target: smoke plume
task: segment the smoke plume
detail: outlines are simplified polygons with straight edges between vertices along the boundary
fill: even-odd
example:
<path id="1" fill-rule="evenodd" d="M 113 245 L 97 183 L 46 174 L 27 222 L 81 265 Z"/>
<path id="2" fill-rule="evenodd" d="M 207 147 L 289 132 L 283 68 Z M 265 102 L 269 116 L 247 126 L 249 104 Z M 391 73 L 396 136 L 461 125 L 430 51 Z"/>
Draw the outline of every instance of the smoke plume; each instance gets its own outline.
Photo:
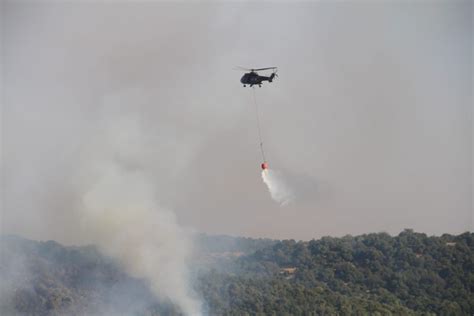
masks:
<path id="1" fill-rule="evenodd" d="M 152 291 L 159 297 L 168 299 L 179 307 L 185 315 L 200 315 L 201 306 L 191 290 L 189 283 L 187 265 L 191 249 L 191 243 L 187 231 L 178 225 L 177 219 L 173 211 L 161 205 L 157 198 L 157 188 L 153 174 L 147 163 L 149 149 L 140 128 L 140 121 L 132 116 L 106 117 L 104 133 L 92 144 L 88 144 L 84 161 L 84 167 L 81 171 L 82 185 L 79 212 L 84 230 L 91 239 L 105 254 L 118 259 L 132 276 L 147 280 Z"/>
<path id="2" fill-rule="evenodd" d="M 293 201 L 295 196 L 293 191 L 288 185 L 280 172 L 268 169 L 264 169 L 262 172 L 262 178 L 264 182 L 267 186 L 273 200 L 280 204 L 282 207 Z"/>

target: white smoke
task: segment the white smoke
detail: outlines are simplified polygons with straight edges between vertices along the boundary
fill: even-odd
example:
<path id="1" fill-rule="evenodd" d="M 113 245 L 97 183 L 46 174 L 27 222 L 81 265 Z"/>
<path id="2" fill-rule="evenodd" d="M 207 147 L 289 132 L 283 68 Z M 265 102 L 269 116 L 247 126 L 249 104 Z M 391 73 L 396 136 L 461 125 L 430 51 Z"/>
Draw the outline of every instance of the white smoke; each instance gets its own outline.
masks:
<path id="1" fill-rule="evenodd" d="M 262 178 L 264 182 L 267 186 L 273 200 L 280 204 L 281 206 L 285 206 L 294 200 L 295 196 L 293 191 L 290 187 L 286 182 L 280 172 L 268 169 L 264 169 L 262 172 Z"/>
<path id="2" fill-rule="evenodd" d="M 117 259 L 123 264 L 128 273 L 135 277 L 146 279 L 149 283 L 151 289 L 157 296 L 168 299 L 180 308 L 185 315 L 201 315 L 201 305 L 190 288 L 187 264 L 192 246 L 187 231 L 180 227 L 173 211 L 161 205 L 157 199 L 157 192 L 156 180 L 147 162 L 157 157 L 150 157 L 150 148 L 146 143 L 138 121 L 130 115 L 106 119 L 104 133 L 96 139 L 94 144 L 89 144 L 83 168 L 80 173 L 82 180 L 82 191 L 79 212 L 84 229 L 90 241 L 98 245 L 104 253 Z"/>

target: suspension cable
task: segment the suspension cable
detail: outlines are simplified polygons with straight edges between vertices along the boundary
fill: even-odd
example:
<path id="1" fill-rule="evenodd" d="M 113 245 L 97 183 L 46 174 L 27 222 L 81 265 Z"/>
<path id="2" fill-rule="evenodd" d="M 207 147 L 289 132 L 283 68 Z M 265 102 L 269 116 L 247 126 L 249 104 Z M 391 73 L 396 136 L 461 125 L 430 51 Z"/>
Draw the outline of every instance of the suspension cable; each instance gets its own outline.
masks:
<path id="1" fill-rule="evenodd" d="M 259 143 L 263 160 L 263 162 L 266 162 L 264 149 L 263 147 L 263 143 L 261 130 L 258 104 L 256 99 L 255 88 L 256 87 L 252 87 L 253 93 L 253 97 L 256 113 L 257 128 L 258 130 Z"/>

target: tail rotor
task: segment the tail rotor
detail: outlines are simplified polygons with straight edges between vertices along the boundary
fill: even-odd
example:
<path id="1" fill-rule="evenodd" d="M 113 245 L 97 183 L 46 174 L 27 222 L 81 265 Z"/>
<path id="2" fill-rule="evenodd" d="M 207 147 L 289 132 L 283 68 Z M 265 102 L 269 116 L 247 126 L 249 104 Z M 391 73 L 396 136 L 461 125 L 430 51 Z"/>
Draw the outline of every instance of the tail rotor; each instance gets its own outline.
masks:
<path id="1" fill-rule="evenodd" d="M 272 82 L 274 78 L 277 78 L 278 76 L 277 72 L 278 70 L 276 67 L 274 71 L 270 76 L 269 78 L 269 82 Z"/>

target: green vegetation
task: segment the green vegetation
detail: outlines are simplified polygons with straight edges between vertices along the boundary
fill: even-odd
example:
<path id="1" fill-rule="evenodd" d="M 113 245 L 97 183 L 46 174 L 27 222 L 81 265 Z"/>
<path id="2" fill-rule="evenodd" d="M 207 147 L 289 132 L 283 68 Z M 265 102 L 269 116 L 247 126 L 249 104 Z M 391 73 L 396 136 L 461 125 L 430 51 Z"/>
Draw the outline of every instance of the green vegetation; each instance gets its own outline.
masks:
<path id="1" fill-rule="evenodd" d="M 394 237 L 383 233 L 341 238 L 326 237 L 306 242 L 289 240 L 279 241 L 201 235 L 196 238 L 200 251 L 194 264 L 196 290 L 203 299 L 205 312 L 210 315 L 443 315 L 474 315 L 474 233 L 465 233 L 457 236 L 447 235 L 432 237 L 406 230 Z M 156 302 L 143 281 L 131 278 L 123 273 L 119 265 L 99 254 L 95 247 L 64 247 L 54 242 L 34 242 L 15 237 L 1 237 L 0 241 L 1 255 L 0 278 L 2 282 L 0 297 L 0 315 L 61 315 L 78 314 L 97 315 L 110 314 L 131 315 L 180 315 L 174 306 L 166 301 Z"/>
<path id="2" fill-rule="evenodd" d="M 444 235 L 440 237 L 430 237 L 406 229 L 395 238 L 383 233 L 341 238 L 326 237 L 308 242 L 280 241 L 251 255 L 237 259 L 230 270 L 220 271 L 216 269 L 201 276 L 199 289 L 208 305 L 209 313 L 215 315 L 336 315 L 386 315 L 390 314 L 407 315 L 411 314 L 434 315 L 472 315 L 474 311 L 474 234 L 466 233 L 458 236 Z M 297 269 L 289 273 L 282 270 L 289 267 Z"/>
<path id="3" fill-rule="evenodd" d="M 41 242 L 33 241 L 13 236 L 0 236 L 0 316 L 52 315 L 172 315 L 173 306 L 165 302 L 157 302 L 143 281 L 132 278 L 126 275 L 121 267 L 112 260 L 101 255 L 94 246 L 78 247 L 65 247 L 53 241 Z"/>

